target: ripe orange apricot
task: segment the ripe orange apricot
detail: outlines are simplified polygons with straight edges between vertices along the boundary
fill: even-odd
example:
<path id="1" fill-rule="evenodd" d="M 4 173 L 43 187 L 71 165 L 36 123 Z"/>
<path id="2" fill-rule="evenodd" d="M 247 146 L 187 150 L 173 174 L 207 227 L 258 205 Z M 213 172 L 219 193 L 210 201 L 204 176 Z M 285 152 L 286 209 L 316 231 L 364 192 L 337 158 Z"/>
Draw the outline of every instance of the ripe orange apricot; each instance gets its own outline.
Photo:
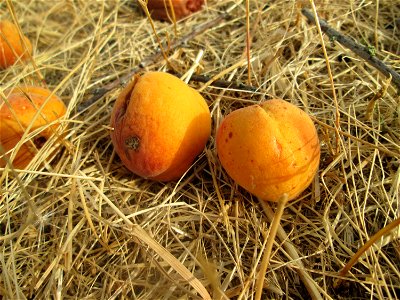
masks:
<path id="1" fill-rule="evenodd" d="M 134 173 L 145 178 L 162 181 L 176 180 L 186 172 L 196 157 L 203 150 L 211 132 L 211 117 L 207 103 L 199 93 L 178 78 L 170 74 L 162 72 L 148 72 L 141 76 L 136 76 L 123 90 L 117 99 L 111 115 L 111 125 L 114 129 L 111 133 L 111 138 L 116 152 L 126 167 Z"/>
<path id="2" fill-rule="evenodd" d="M 56 96 L 51 94 L 50 90 L 34 86 L 22 86 L 7 90 L 4 93 L 7 97 L 6 101 L 0 99 L 0 145 L 3 151 L 7 152 L 16 146 L 29 126 L 29 132 L 34 131 L 46 126 L 42 131 L 31 140 L 23 143 L 12 161 L 13 167 L 22 169 L 26 167 L 37 152 L 51 136 L 60 123 L 56 122 L 49 126 L 47 125 L 57 120 L 66 113 L 66 107 L 63 101 Z M 11 156 L 7 154 L 7 160 L 0 151 L 0 167 L 4 167 L 7 161 Z M 39 109 L 40 111 L 38 117 L 33 121 Z"/>
<path id="3" fill-rule="evenodd" d="M 31 43 L 27 37 L 25 36 L 22 37 L 24 41 L 23 43 L 17 27 L 10 21 L 5 20 L 0 22 L 0 69 L 6 68 L 12 65 L 19 59 L 24 60 L 28 58 L 32 53 L 32 47 Z"/>
<path id="4" fill-rule="evenodd" d="M 275 99 L 233 111 L 223 120 L 218 130 L 216 139 L 218 156 L 222 165 L 230 177 L 238 184 L 262 200 L 277 201 L 286 193 L 289 200 L 293 200 L 308 187 L 314 177 L 319 165 L 320 153 L 319 141 L 316 129 L 310 117 L 302 110 L 290 103 L 280 99 Z"/>

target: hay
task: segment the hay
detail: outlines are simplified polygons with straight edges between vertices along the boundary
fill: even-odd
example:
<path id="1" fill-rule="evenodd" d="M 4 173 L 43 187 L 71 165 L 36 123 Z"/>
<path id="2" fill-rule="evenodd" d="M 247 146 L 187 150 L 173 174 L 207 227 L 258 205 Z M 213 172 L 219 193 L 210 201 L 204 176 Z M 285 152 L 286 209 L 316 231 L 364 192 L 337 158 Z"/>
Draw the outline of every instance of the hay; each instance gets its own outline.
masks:
<path id="1" fill-rule="evenodd" d="M 321 163 L 317 178 L 298 200 L 290 203 L 285 209 L 266 275 L 263 299 L 308 299 L 312 295 L 326 299 L 394 299 L 400 295 L 400 230 L 396 229 L 373 246 L 351 270 L 340 289 L 333 287 L 339 271 L 351 257 L 371 236 L 400 215 L 400 101 L 398 92 L 378 71 L 346 49 L 325 36 L 321 39 L 316 28 L 301 15 L 299 1 L 250 1 L 251 79 L 249 84 L 246 51 L 246 4 L 241 1 L 210 1 L 203 11 L 177 23 L 177 37 L 172 24 L 154 22 L 157 33 L 162 42 L 178 39 L 229 10 L 228 16 L 214 26 L 167 53 L 170 66 L 162 59 L 147 62 L 145 70 L 170 71 L 172 66 L 189 80 L 191 72 L 214 79 L 206 83 L 190 81 L 190 85 L 200 90 L 209 103 L 213 119 L 213 135 L 205 150 L 181 180 L 165 184 L 138 178 L 126 170 L 114 152 L 109 136 L 109 122 L 112 105 L 125 80 L 83 110 L 77 108 L 92 98 L 95 92 L 121 78 L 157 52 L 158 43 L 150 24 L 135 1 L 4 1 L 0 3 L 0 18 L 16 19 L 35 47 L 34 61 L 0 71 L 1 92 L 20 83 L 45 83 L 68 104 L 68 113 L 63 121 L 65 136 L 61 151 L 50 156 L 56 139 L 50 141 L 39 152 L 27 170 L 2 169 L 0 177 L 0 266 L 0 299 L 197 299 L 209 292 L 212 299 L 251 299 L 255 293 L 258 269 L 275 204 L 262 204 L 232 181 L 220 166 L 215 151 L 214 133 L 223 116 L 234 109 L 277 96 L 298 105 L 312 115 L 317 125 L 322 147 Z M 316 1 L 316 11 L 334 28 L 376 51 L 376 56 L 400 73 L 400 6 L 396 0 L 372 1 Z M 212 85 L 216 79 L 255 86 L 256 91 Z M 328 73 L 322 45 L 324 45 L 331 69 Z M 336 109 L 340 112 L 340 126 L 336 127 Z M 331 78 L 334 84 L 337 106 L 334 100 Z"/>

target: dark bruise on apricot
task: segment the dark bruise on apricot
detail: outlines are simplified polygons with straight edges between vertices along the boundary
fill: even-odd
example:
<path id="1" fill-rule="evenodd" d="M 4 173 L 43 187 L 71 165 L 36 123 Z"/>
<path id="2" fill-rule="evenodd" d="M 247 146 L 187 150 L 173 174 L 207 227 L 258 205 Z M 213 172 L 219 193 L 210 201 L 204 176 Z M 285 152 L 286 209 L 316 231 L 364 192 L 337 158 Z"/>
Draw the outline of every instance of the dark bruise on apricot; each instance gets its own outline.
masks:
<path id="1" fill-rule="evenodd" d="M 132 86 L 132 89 L 125 95 L 124 99 L 123 104 L 118 112 L 117 117 L 117 119 L 123 118 L 121 117 L 124 116 L 127 110 L 133 90 L 134 86 Z"/>
<path id="2" fill-rule="evenodd" d="M 40 136 L 34 139 L 34 143 L 37 148 L 37 149 L 41 149 L 43 147 L 47 140 L 47 138 L 43 136 Z"/>
<path id="3" fill-rule="evenodd" d="M 138 152 L 140 147 L 140 138 L 136 135 L 130 137 L 125 140 L 125 144 L 127 147 L 127 148 L 136 152 Z"/>

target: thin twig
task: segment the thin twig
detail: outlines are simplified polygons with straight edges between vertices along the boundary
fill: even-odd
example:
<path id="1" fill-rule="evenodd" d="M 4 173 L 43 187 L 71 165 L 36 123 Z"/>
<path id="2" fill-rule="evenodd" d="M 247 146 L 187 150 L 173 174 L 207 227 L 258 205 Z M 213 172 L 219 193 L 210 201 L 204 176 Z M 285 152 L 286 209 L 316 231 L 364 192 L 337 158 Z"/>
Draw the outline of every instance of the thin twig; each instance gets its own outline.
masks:
<path id="1" fill-rule="evenodd" d="M 158 50 L 157 52 L 149 56 L 143 60 L 140 64 L 125 75 L 115 80 L 109 84 L 101 88 L 93 90 L 93 96 L 83 103 L 78 106 L 78 112 L 81 112 L 87 108 L 99 99 L 114 89 L 124 84 L 136 73 L 146 67 L 158 61 L 164 57 L 162 51 Z M 216 26 L 222 21 L 227 18 L 228 14 L 222 14 L 214 19 L 194 29 L 189 33 L 181 38 L 171 42 L 167 48 L 166 44 L 163 48 L 171 51 L 185 44 L 200 34 L 204 33 L 207 30 Z"/>
<path id="2" fill-rule="evenodd" d="M 254 92 L 258 90 L 256 87 L 243 84 L 239 82 L 236 83 L 231 81 L 221 80 L 216 80 L 212 82 L 212 86 L 222 88 L 245 91 Z M 192 74 L 189 80 L 189 82 L 199 82 L 204 83 L 209 82 L 213 78 L 208 76 L 196 74 Z M 180 78 L 183 74 L 175 72 L 169 72 L 171 73 Z"/>
<path id="3" fill-rule="evenodd" d="M 319 24 L 323 32 L 327 34 L 332 41 L 336 41 L 352 51 L 357 55 L 362 58 L 371 65 L 387 77 L 392 76 L 392 82 L 400 93 L 400 74 L 395 71 L 380 60 L 366 47 L 361 45 L 354 41 L 350 38 L 343 35 L 329 26 L 326 21 L 319 19 Z M 311 22 L 315 23 L 315 19 L 313 13 L 307 9 L 303 8 L 301 13 Z"/>

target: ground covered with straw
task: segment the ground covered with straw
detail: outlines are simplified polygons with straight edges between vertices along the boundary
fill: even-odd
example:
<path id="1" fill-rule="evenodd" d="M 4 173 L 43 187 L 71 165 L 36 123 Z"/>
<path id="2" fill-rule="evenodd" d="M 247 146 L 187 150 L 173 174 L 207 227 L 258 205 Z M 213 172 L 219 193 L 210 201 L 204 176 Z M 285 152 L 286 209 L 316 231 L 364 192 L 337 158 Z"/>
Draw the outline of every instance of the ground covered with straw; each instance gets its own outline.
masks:
<path id="1" fill-rule="evenodd" d="M 0 3 L 0 18 L 17 21 L 34 46 L 33 60 L 0 71 L 0 92 L 21 83 L 45 85 L 62 98 L 69 108 L 59 132 L 66 134 L 58 151 L 52 152 L 56 139 L 48 141 L 25 171 L 8 167 L 0 169 L 0 299 L 202 299 L 251 299 L 255 296 L 257 276 L 265 276 L 262 299 L 395 299 L 400 296 L 400 231 L 398 227 L 377 241 L 358 261 L 337 287 L 338 273 L 350 259 L 373 235 L 400 215 L 400 92 L 380 72 L 353 53 L 317 30 L 301 13 L 302 4 L 313 12 L 309 1 L 249 1 L 248 21 L 245 1 L 207 1 L 204 10 L 174 24 L 154 21 L 154 28 L 136 1 L 4 1 Z M 259 274 L 258 269 L 276 204 L 261 202 L 234 183 L 219 164 L 215 149 L 215 132 L 223 117 L 232 110 L 269 99 L 279 97 L 299 106 L 311 115 L 317 127 L 321 144 L 321 159 L 319 171 L 311 186 L 296 200 L 289 203 L 285 209 L 266 274 Z M 109 123 L 112 106 L 132 70 L 158 70 L 178 73 L 205 97 L 212 113 L 213 133 L 205 149 L 181 180 L 168 183 L 153 182 L 133 175 L 122 165 L 111 144 Z M 315 1 L 316 11 L 331 27 L 352 38 L 396 71 L 400 73 L 400 3 L 394 0 L 374 1 L 322 1 Z M 190 37 L 175 47 L 163 47 L 168 61 L 157 53 L 161 42 L 171 45 L 186 36 Z M 250 33 L 250 73 L 246 48 L 246 30 Z M 216 80 L 235 83 L 234 87 L 222 87 Z M 211 20 L 216 20 L 212 27 L 196 31 Z M 195 74 L 211 80 L 193 80 Z"/>

